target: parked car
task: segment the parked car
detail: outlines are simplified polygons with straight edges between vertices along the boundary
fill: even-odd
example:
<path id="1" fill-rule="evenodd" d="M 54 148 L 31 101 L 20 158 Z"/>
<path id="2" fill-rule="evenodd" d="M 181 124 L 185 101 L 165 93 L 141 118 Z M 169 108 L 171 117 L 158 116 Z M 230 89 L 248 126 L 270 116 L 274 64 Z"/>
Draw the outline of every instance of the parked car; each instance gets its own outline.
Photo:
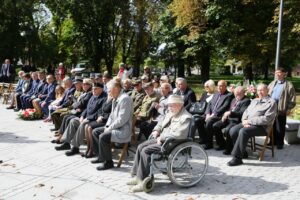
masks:
<path id="1" fill-rule="evenodd" d="M 238 71 L 234 73 L 232 74 L 234 75 L 243 75 L 243 71 Z"/>

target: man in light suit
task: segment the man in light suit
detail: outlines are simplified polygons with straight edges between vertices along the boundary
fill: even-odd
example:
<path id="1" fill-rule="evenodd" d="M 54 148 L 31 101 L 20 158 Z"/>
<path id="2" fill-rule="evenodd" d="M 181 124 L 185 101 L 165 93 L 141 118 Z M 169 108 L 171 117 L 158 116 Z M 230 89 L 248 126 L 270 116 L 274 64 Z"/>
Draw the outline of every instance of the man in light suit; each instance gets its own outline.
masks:
<path id="1" fill-rule="evenodd" d="M 16 74 L 15 67 L 11 64 L 9 59 L 5 59 L 5 63 L 2 65 L 0 73 L 0 82 L 11 83 L 15 82 L 14 81 L 15 75 Z"/>
<path id="2" fill-rule="evenodd" d="M 164 119 L 159 121 L 157 125 L 154 128 L 152 133 L 153 139 L 148 140 L 139 145 L 136 152 L 133 167 L 130 174 L 134 175 L 133 179 L 126 183 L 129 185 L 135 185 L 131 189 L 132 192 L 138 192 L 143 191 L 143 180 L 149 175 L 150 171 L 150 157 L 152 153 L 160 152 L 163 143 L 167 138 L 183 139 L 187 138 L 191 121 L 192 115 L 185 110 L 184 106 L 184 102 L 181 96 L 177 95 L 172 95 L 168 97 L 168 109 L 169 111 L 166 115 Z"/>
<path id="3" fill-rule="evenodd" d="M 230 129 L 229 133 L 233 141 L 234 145 L 232 152 L 233 157 L 232 160 L 227 163 L 228 166 L 235 166 L 243 164 L 242 157 L 248 157 L 244 155 L 249 138 L 256 136 L 265 136 L 273 125 L 273 123 L 277 113 L 277 106 L 275 101 L 268 96 L 268 89 L 266 84 L 260 84 L 257 86 L 258 98 L 252 100 L 249 106 L 245 111 L 242 116 L 242 122 L 235 126 Z"/>
<path id="4" fill-rule="evenodd" d="M 96 170 L 104 170 L 109 169 L 114 167 L 112 159 L 111 150 L 111 142 L 122 143 L 126 143 L 130 142 L 131 138 L 131 130 L 133 110 L 133 103 L 131 98 L 127 94 L 122 92 L 122 88 L 121 83 L 115 80 L 111 80 L 111 81 L 107 83 L 108 94 L 113 98 L 112 109 L 111 113 L 105 126 L 103 127 L 97 128 L 93 130 L 93 139 L 94 147 L 98 147 L 98 157 L 95 163 L 103 163 Z"/>

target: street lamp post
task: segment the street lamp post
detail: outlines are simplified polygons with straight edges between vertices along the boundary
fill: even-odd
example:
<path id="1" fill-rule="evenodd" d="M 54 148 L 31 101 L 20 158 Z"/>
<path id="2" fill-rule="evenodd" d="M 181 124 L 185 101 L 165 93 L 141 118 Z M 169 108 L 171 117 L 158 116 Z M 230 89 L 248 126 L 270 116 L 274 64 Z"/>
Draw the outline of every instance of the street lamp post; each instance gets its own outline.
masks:
<path id="1" fill-rule="evenodd" d="M 276 57 L 275 67 L 275 71 L 279 68 L 280 64 L 280 58 L 281 42 L 281 37 L 282 25 L 283 9 L 283 0 L 280 0 L 280 4 L 279 17 L 278 29 L 277 40 Z"/>

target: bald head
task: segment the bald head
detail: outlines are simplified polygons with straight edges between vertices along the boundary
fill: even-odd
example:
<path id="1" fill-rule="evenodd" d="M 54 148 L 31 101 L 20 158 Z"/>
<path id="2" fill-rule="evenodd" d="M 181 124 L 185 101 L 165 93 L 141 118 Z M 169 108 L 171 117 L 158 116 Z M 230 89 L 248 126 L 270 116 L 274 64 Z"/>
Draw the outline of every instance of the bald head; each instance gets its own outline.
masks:
<path id="1" fill-rule="evenodd" d="M 268 96 L 268 88 L 266 84 L 264 84 L 262 83 L 258 85 L 257 88 L 258 97 L 261 99 Z"/>
<path id="2" fill-rule="evenodd" d="M 218 91 L 222 94 L 226 92 L 227 88 L 227 82 L 224 80 L 219 80 L 218 83 Z"/>

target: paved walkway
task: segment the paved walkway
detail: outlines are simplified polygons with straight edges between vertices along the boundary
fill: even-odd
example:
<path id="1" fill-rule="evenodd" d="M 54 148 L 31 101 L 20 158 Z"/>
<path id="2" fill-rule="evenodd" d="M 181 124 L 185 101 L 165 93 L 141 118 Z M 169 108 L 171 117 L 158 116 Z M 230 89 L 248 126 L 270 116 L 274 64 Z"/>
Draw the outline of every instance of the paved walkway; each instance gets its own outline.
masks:
<path id="1" fill-rule="evenodd" d="M 246 160 L 244 165 L 236 167 L 229 167 L 225 164 L 231 159 L 214 150 L 208 151 L 210 165 L 207 174 L 201 183 L 194 187 L 187 189 L 179 188 L 169 182 L 168 178 L 160 173 L 156 175 L 155 190 L 151 193 L 129 193 L 129 187 L 125 184 L 129 179 L 129 173 L 133 158 L 133 154 L 126 158 L 126 162 L 121 167 L 99 173 L 95 168 L 96 166 L 90 163 L 90 159 L 85 159 L 80 156 L 66 157 L 63 152 L 54 151 L 54 145 L 49 142 L 53 134 L 49 130 L 53 125 L 39 121 L 23 121 L 17 118 L 16 112 L 8 111 L 1 103 L 0 108 L 0 158 L 3 162 L 0 166 L 0 199 L 111 199 L 154 199 L 158 200 L 175 199 L 185 200 L 202 199 L 230 199 L 299 199 L 300 193 L 300 145 L 286 145 L 283 151 L 275 151 L 275 157 L 271 159 L 270 152 L 266 151 L 265 161 L 260 162 L 253 156 Z"/>

